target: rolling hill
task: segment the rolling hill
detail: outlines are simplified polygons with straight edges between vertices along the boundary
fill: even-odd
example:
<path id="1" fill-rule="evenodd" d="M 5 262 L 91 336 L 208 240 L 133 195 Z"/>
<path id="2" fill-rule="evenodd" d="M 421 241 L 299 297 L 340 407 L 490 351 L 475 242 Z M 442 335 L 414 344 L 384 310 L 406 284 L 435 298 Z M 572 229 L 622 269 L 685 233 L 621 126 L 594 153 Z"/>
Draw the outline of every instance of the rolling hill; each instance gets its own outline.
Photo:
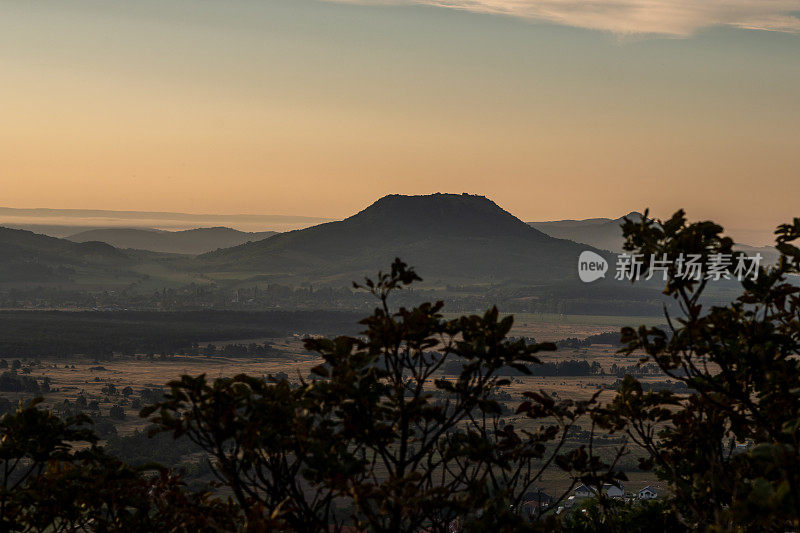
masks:
<path id="1" fill-rule="evenodd" d="M 90 275 L 99 275 L 105 272 L 119 272 L 131 264 L 131 258 L 119 250 L 105 243 L 97 242 L 74 243 L 66 240 L 33 233 L 29 231 L 0 227 L 0 282 L 36 282 L 65 281 L 77 273 L 86 273 Z"/>
<path id="2" fill-rule="evenodd" d="M 353 279 L 385 269 L 396 256 L 415 266 L 422 277 L 431 280 L 486 282 L 521 281 L 526 283 L 559 280 L 574 280 L 577 256 L 588 247 L 568 241 L 551 237 L 521 221 L 482 195 L 438 194 L 420 196 L 388 195 L 362 211 L 344 220 L 279 234 L 264 240 L 202 255 L 196 259 L 200 269 L 209 272 L 254 272 L 286 277 L 315 279 L 319 281 Z"/>
<path id="3" fill-rule="evenodd" d="M 196 255 L 223 248 L 227 248 L 248 242 L 261 240 L 277 233 L 273 231 L 257 232 L 244 232 L 225 227 L 212 227 L 178 231 L 169 231 L 135 228 L 116 228 L 96 229 L 85 231 L 69 236 L 68 240 L 76 242 L 98 241 L 107 243 L 115 247 L 125 249 L 129 248 L 159 252 Z"/>

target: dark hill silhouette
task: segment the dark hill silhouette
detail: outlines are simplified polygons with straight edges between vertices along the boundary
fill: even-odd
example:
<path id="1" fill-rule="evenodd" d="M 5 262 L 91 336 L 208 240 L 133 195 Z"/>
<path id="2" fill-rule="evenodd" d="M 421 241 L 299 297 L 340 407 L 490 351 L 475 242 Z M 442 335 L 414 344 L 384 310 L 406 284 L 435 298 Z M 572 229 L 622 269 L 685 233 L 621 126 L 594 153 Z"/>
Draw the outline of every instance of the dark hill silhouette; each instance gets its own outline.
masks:
<path id="1" fill-rule="evenodd" d="M 120 269 L 130 263 L 130 258 L 119 250 L 103 242 L 74 243 L 66 240 L 33 233 L 29 231 L 0 227 L 0 282 L 29 281 L 61 281 L 78 271 L 97 273 L 106 270 Z"/>
<path id="2" fill-rule="evenodd" d="M 160 252 L 196 255 L 223 248 L 227 248 L 248 242 L 261 240 L 277 233 L 273 231 L 259 232 L 244 232 L 225 227 L 212 227 L 180 231 L 166 231 L 136 228 L 118 228 L 96 229 L 81 232 L 70 236 L 68 240 L 75 242 L 101 241 L 119 248 L 129 248 Z"/>
<path id="3" fill-rule="evenodd" d="M 200 268 L 210 271 L 242 271 L 333 279 L 356 279 L 361 275 L 385 267 L 396 255 L 413 265 L 429 280 L 540 281 L 559 279 L 575 279 L 576 257 L 587 247 L 571 242 L 550 237 L 526 224 L 483 196 L 448 194 L 421 196 L 389 195 L 347 219 L 280 234 L 261 241 L 199 256 Z"/>

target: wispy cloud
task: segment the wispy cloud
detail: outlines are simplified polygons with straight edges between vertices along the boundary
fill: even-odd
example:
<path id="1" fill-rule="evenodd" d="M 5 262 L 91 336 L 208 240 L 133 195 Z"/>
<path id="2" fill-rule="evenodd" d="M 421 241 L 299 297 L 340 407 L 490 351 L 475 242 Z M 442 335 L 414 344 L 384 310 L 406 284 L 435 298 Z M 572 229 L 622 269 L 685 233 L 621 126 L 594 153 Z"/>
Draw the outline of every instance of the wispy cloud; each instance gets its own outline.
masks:
<path id="1" fill-rule="evenodd" d="M 657 34 L 673 36 L 688 36 L 704 28 L 718 26 L 729 26 L 750 29 L 791 33 L 800 33 L 800 19 L 796 14 L 800 9 L 800 0 L 330 0 L 338 2 L 383 5 L 425 5 L 490 14 L 499 14 L 549 22 L 569 26 L 614 32 L 618 34 Z"/>

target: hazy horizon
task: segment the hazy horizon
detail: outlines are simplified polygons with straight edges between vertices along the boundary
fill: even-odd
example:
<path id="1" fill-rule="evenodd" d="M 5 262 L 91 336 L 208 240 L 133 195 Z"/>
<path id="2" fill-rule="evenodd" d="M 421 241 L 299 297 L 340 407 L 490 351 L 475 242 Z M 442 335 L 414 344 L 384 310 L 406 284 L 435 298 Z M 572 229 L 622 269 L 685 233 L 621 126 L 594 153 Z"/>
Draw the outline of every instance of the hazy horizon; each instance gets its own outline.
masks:
<path id="1" fill-rule="evenodd" d="M 86 229 L 116 228 L 151 229 L 173 231 L 224 226 L 242 231 L 255 232 L 268 230 L 275 231 L 286 231 L 303 228 L 331 220 L 326 218 L 298 215 L 248 214 L 222 214 L 138 211 L 130 210 L 38 208 L 10 208 L 6 206 L 0 206 L 0 226 L 28 229 L 35 232 L 38 227 L 44 233 L 60 237 L 76 233 L 69 228 L 82 227 Z"/>
<path id="2" fill-rule="evenodd" d="M 35 207 L 19 208 L 0 206 L 0 226 L 32 230 L 59 237 L 65 237 L 73 234 L 77 228 L 92 229 L 116 228 L 147 229 L 175 231 L 223 226 L 245 232 L 274 231 L 287 231 L 306 228 L 318 224 L 341 219 L 318 217 L 307 215 L 281 215 L 262 213 L 195 213 L 124 210 Z M 737 242 L 755 246 L 769 245 L 774 243 L 772 231 L 749 228 L 726 228 L 727 233 L 733 236 Z M 560 218 L 545 220 L 529 220 L 517 217 L 526 222 L 587 221 L 597 219 L 614 220 L 631 213 L 634 209 L 623 213 L 574 219 Z"/>

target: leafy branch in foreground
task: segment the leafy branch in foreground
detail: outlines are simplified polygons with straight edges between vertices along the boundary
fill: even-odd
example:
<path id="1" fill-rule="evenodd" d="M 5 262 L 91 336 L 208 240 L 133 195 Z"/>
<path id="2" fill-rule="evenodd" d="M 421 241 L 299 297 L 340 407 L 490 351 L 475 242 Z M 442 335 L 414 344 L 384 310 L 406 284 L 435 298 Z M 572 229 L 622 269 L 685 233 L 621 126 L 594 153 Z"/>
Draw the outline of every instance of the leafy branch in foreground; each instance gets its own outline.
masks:
<path id="1" fill-rule="evenodd" d="M 622 333 L 626 353 L 644 353 L 644 361 L 655 362 L 666 375 L 685 384 L 692 393 L 644 392 L 640 383 L 631 376 L 626 377 L 614 402 L 592 414 L 601 427 L 624 432 L 648 453 L 640 466 L 654 469 L 670 488 L 668 512 L 686 529 L 745 530 L 785 530 L 800 527 L 800 315 L 800 288 L 797 283 L 800 250 L 791 243 L 800 237 L 800 218 L 792 224 L 780 226 L 776 232 L 780 258 L 777 265 L 759 270 L 757 278 L 742 280 L 742 293 L 731 305 L 705 308 L 702 298 L 708 282 L 683 278 L 673 265 L 664 292 L 677 300 L 682 316 L 667 316 L 668 328 L 625 328 Z M 704 260 L 715 253 L 732 253 L 732 240 L 721 235 L 722 228 L 710 222 L 688 223 L 680 210 L 668 221 L 657 223 L 644 217 L 640 222 L 627 221 L 623 227 L 627 248 L 647 255 L 676 257 L 679 253 L 700 255 Z"/>

